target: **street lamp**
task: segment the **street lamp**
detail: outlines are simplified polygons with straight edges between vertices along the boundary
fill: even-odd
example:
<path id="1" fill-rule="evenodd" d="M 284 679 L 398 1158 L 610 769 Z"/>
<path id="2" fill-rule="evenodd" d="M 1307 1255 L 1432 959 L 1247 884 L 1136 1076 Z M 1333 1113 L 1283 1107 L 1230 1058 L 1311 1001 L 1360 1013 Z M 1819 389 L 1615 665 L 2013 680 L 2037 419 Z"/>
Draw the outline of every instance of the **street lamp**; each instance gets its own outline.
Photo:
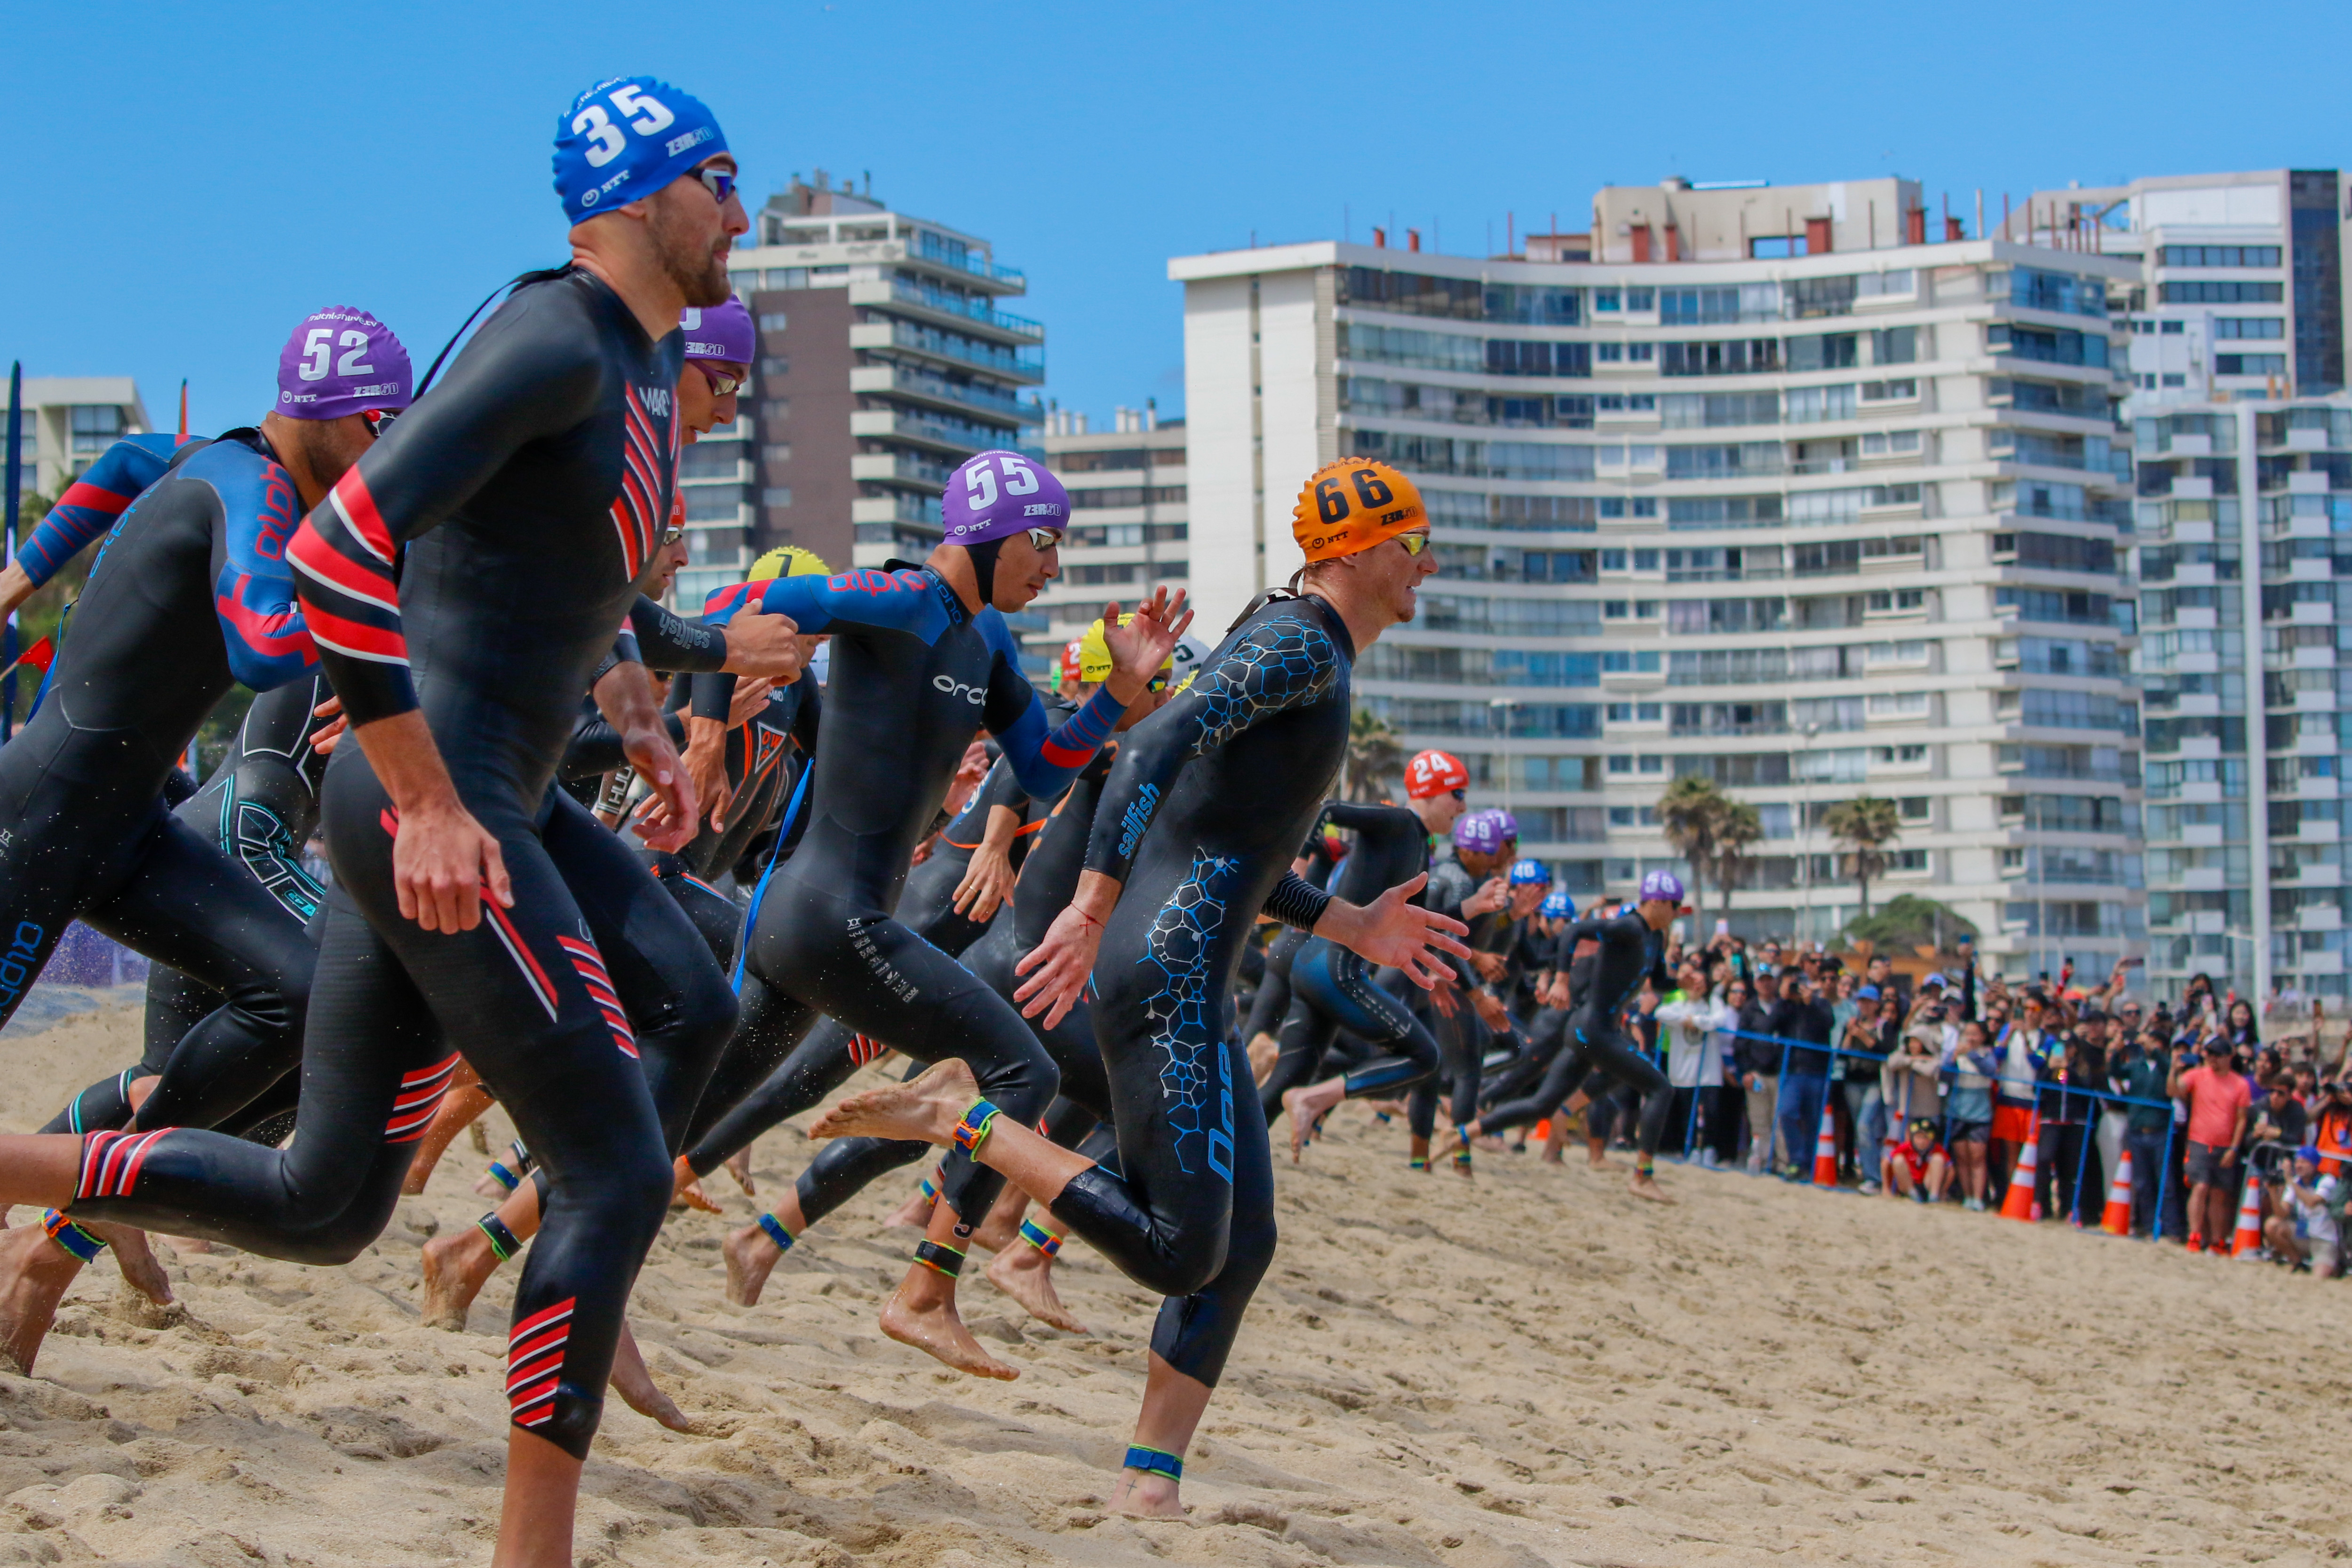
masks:
<path id="1" fill-rule="evenodd" d="M 1801 786 L 1799 836 L 1802 917 L 1798 940 L 1808 940 L 1811 925 L 1812 899 L 1811 857 L 1810 852 L 1810 810 L 1812 777 L 1810 760 L 1812 745 L 1822 727 L 1819 720 L 1801 725 Z"/>
<path id="2" fill-rule="evenodd" d="M 1519 699 L 1513 697 L 1489 698 L 1488 706 L 1492 716 L 1490 728 L 1494 730 L 1498 740 L 1509 738 L 1510 710 L 1519 706 Z M 1500 765 L 1505 811 L 1511 810 L 1510 753 L 1498 747 L 1495 754 Z"/>

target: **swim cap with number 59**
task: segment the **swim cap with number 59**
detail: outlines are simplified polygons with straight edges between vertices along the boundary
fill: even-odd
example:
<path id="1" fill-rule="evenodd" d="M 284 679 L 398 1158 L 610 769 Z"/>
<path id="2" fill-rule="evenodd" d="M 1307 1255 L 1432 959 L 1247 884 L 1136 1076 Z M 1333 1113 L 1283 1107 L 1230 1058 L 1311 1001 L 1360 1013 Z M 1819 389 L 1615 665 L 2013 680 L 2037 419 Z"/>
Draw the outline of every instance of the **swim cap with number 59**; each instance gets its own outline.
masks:
<path id="1" fill-rule="evenodd" d="M 1328 465 L 1317 471 L 1304 486 L 1294 512 L 1294 534 L 1307 562 L 1358 553 L 1401 533 L 1426 528 L 1429 518 L 1416 486 L 1400 471 L 1381 461 L 1359 458 Z"/>

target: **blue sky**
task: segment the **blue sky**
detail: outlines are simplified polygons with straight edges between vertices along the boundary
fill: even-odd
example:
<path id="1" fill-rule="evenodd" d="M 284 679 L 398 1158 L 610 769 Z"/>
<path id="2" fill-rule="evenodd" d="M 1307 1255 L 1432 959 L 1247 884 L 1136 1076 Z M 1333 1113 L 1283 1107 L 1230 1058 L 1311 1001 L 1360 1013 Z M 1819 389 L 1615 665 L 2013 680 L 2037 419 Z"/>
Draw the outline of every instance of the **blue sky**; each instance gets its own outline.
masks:
<path id="1" fill-rule="evenodd" d="M 1015 310 L 1047 323 L 1051 395 L 1103 421 L 1115 402 L 1181 407 L 1181 293 L 1164 273 L 1169 255 L 1331 235 L 1391 220 L 1464 255 L 1500 246 L 1506 218 L 1581 229 L 1599 183 L 1764 176 L 1781 183 L 1898 172 L 1954 200 L 2132 175 L 2352 161 L 2341 85 L 2352 7 L 2297 3 L 2262 7 L 2242 26 L 2210 4 L 1963 8 L 1877 5 L 1244 4 L 951 5 L 845 0 L 698 5 L 241 4 L 229 9 L 79 3 L 5 8 L 17 151 L 0 274 L 0 350 L 34 374 L 135 373 L 160 423 L 184 374 L 200 431 L 250 420 L 268 405 L 277 349 L 299 317 L 329 302 L 363 305 L 393 324 L 421 364 L 499 279 L 562 255 L 547 158 L 556 113 L 578 89 L 605 76 L 652 71 L 705 98 L 725 126 L 755 202 L 798 170 L 862 175 L 893 204 L 987 236 L 1032 282 Z"/>

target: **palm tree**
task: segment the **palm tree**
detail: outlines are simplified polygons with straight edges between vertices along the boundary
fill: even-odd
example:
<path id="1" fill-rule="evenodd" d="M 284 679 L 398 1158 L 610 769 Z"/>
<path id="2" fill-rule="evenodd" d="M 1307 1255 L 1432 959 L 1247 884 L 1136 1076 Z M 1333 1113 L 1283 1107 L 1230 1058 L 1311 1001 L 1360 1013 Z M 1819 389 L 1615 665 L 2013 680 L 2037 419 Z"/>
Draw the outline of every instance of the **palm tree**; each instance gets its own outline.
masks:
<path id="1" fill-rule="evenodd" d="M 1754 807 L 1726 795 L 1708 777 L 1689 773 L 1675 779 L 1661 798 L 1655 815 L 1668 841 L 1691 867 L 1695 894 L 1711 881 L 1725 897 L 1726 906 L 1738 865 L 1747 846 L 1761 837 L 1761 821 Z"/>
<path id="2" fill-rule="evenodd" d="M 1344 771 L 1346 789 L 1349 800 L 1369 802 L 1380 800 L 1386 780 L 1401 772 L 1404 759 L 1403 749 L 1393 728 L 1382 718 L 1366 707 L 1357 707 L 1352 714 Z"/>
<path id="3" fill-rule="evenodd" d="M 1869 915 L 1869 883 L 1886 869 L 1885 847 L 1900 837 L 1899 810 L 1893 800 L 1864 795 L 1831 806 L 1822 817 L 1822 824 L 1843 851 L 1848 873 L 1856 881 L 1860 894 L 1863 916 Z"/>

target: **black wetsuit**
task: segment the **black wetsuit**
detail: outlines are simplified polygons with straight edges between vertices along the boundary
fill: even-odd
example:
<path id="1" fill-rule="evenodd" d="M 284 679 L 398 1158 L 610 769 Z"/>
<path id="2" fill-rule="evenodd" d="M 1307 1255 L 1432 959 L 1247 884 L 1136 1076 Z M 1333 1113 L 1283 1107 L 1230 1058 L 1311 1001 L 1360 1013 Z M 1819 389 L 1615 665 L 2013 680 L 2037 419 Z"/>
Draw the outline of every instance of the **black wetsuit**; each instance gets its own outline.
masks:
<path id="1" fill-rule="evenodd" d="M 1120 1171 L 1093 1166 L 1072 1177 L 1054 1202 L 1055 1214 L 1141 1286 L 1165 1296 L 1151 1349 L 1181 1374 L 1213 1386 L 1276 1242 L 1266 1127 L 1227 998 L 1238 955 L 1261 911 L 1311 931 L 1330 898 L 1287 870 L 1346 754 L 1354 645 L 1338 612 L 1311 597 L 1259 605 L 1231 631 L 1186 689 L 1126 735 L 1096 815 L 1085 867 L 1123 882 L 1092 976 L 1095 1030 L 1110 1083 Z"/>
<path id="2" fill-rule="evenodd" d="M 176 761 L 211 710 L 237 681 L 264 692 L 291 684 L 308 692 L 316 654 L 295 602 L 283 553 L 300 516 L 296 488 L 257 431 L 245 430 L 180 448 L 170 467 L 121 512 L 98 558 L 37 713 L 0 755 L 0 889 L 5 889 L 6 952 L 0 956 L 0 1021 L 8 1018 L 74 916 L 194 981 L 210 998 L 182 1028 L 191 1044 L 216 1057 L 290 1062 L 299 1051 L 313 958 L 300 920 L 215 843 L 213 833 L 166 809 L 163 790 Z"/>
<path id="3" fill-rule="evenodd" d="M 89 1135 L 76 1211 L 216 1239 L 275 1257 L 346 1260 L 379 1233 L 460 1049 L 553 1177 L 553 1193 L 516 1295 L 508 1389 L 513 1421 L 583 1458 L 593 1437 L 627 1293 L 667 1207 L 672 1183 L 662 1111 L 693 1105 L 733 1012 L 701 939 L 614 834 L 551 785 L 584 692 L 637 596 L 634 589 L 669 517 L 678 438 L 672 419 L 681 340 L 651 340 L 620 298 L 591 275 L 572 269 L 528 281 L 479 329 L 440 383 L 396 423 L 302 526 L 290 548 L 311 632 L 356 728 L 421 708 L 464 805 L 499 842 L 515 896 L 511 910 L 487 901 L 472 931 L 429 934 L 397 912 L 391 873 L 397 815 L 360 745 L 340 746 L 326 776 L 321 813 L 334 873 L 303 1066 L 300 1130 L 283 1154 L 197 1131 Z M 653 978 L 687 994 L 645 1063 L 596 933 L 667 922 L 694 965 Z"/>
<path id="4" fill-rule="evenodd" d="M 1343 1029 L 1376 1049 L 1394 1054 L 1379 1056 L 1346 1074 L 1348 1097 L 1399 1094 L 1437 1070 L 1438 1044 L 1400 1000 L 1374 982 L 1372 967 L 1352 950 L 1324 937 L 1309 937 L 1291 964 L 1291 1003 L 1280 1030 L 1281 1054 L 1259 1097 L 1268 1121 L 1281 1111 L 1284 1092 L 1315 1081 L 1332 1039 Z M 1428 832 L 1418 816 L 1409 809 L 1333 800 L 1323 806 L 1321 821 L 1356 833 L 1353 849 L 1339 865 L 1330 893 L 1355 904 L 1370 904 L 1389 889 L 1422 874 L 1428 867 Z"/>
<path id="5" fill-rule="evenodd" d="M 728 1066 L 774 1070 L 688 1153 L 697 1174 L 706 1173 L 801 1103 L 807 1086 L 855 1066 L 844 1046 L 863 1037 L 923 1062 L 960 1057 L 971 1068 L 986 1097 L 1013 1119 L 1033 1125 L 1055 1098 L 1059 1079 L 1051 1060 L 1012 1006 L 893 915 L 917 843 L 929 832 L 974 728 L 986 727 L 1003 745 L 1004 765 L 1032 800 L 1057 797 L 1107 736 L 1123 709 L 1104 691 L 1049 734 L 1046 708 L 1020 670 L 1017 650 L 997 610 L 968 611 L 956 591 L 933 570 L 894 563 L 884 570 L 780 579 L 723 590 L 712 598 L 709 619 L 719 624 L 749 604 L 790 615 L 803 632 L 832 632 L 826 727 L 803 840 L 771 883 L 748 938 L 743 1019 Z M 946 1158 L 940 1196 L 969 1229 L 993 1202 L 1003 1179 L 959 1149 Z M 810 1032 L 820 1013 L 840 1027 L 840 1041 Z"/>
<path id="6" fill-rule="evenodd" d="M 1566 1026 L 1567 1047 L 1555 1057 L 1532 1094 L 1495 1105 L 1479 1118 L 1482 1131 L 1493 1132 L 1534 1122 L 1550 1114 L 1580 1086 L 1586 1074 L 1597 1070 L 1642 1095 L 1638 1145 L 1644 1156 L 1656 1154 L 1672 1101 L 1666 1075 L 1623 1034 L 1619 1021 L 1645 980 L 1663 996 L 1674 988 L 1664 964 L 1664 937 L 1631 910 L 1614 916 L 1589 915 L 1569 925 L 1559 936 L 1555 962 L 1567 965 L 1582 940 L 1598 940 L 1600 950 L 1590 984 L 1574 986 L 1575 1006 Z"/>
<path id="7" fill-rule="evenodd" d="M 1292 963 L 1312 934 L 1281 925 L 1266 945 L 1263 969 L 1241 1035 L 1245 1044 L 1262 1035 L 1276 1035 L 1290 1008 Z M 1327 888 L 1338 863 L 1324 835 L 1319 831 L 1310 836 L 1300 855 L 1310 862 L 1300 874 L 1317 888 Z"/>

